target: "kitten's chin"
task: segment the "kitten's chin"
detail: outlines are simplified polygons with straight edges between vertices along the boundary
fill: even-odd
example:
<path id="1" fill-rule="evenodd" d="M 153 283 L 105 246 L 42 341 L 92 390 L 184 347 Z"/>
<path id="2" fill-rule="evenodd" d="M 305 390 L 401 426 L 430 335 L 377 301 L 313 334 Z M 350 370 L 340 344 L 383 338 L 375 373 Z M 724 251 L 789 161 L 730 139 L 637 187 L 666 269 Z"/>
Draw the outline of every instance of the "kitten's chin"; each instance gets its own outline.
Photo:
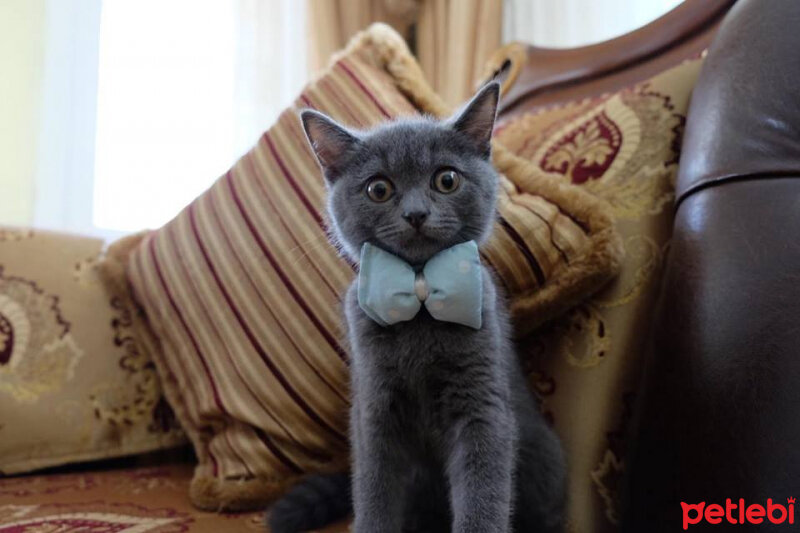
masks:
<path id="1" fill-rule="evenodd" d="M 451 231 L 445 231 L 438 229 L 424 228 L 420 231 L 410 229 L 399 234 L 394 234 L 391 239 L 385 240 L 374 237 L 366 240 L 371 244 L 393 254 L 414 267 L 422 267 L 429 260 L 439 252 L 466 241 L 473 240 L 480 242 L 481 236 L 466 232 L 461 228 Z M 360 250 L 364 243 L 362 242 L 358 247 L 358 252 L 350 254 L 357 262 L 360 257 Z M 352 242 L 346 249 L 352 249 Z"/>
<path id="2" fill-rule="evenodd" d="M 415 231 L 390 242 L 376 242 L 375 245 L 397 256 L 413 266 L 422 266 L 436 254 L 458 243 L 454 241 L 455 235 L 440 236 L 424 232 L 419 232 Z"/>

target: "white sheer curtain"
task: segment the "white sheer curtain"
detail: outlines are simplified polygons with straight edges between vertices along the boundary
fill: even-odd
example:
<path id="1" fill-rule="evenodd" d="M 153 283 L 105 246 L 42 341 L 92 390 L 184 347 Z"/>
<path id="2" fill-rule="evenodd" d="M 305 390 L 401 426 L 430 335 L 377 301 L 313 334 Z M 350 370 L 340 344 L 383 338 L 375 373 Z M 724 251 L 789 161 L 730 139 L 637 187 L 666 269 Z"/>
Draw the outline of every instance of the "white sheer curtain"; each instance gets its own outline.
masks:
<path id="1" fill-rule="evenodd" d="M 240 151 L 249 148 L 259 134 L 277 118 L 277 114 L 285 108 L 306 82 L 309 75 L 307 33 L 307 3 L 299 0 L 236 0 L 236 75 L 235 79 L 236 127 L 235 148 Z"/>
<path id="2" fill-rule="evenodd" d="M 163 224 L 210 184 L 256 141 L 307 80 L 305 1 L 286 0 L 47 0 L 47 39 L 33 224 L 38 226 L 109 236 Z"/>
<path id="3" fill-rule="evenodd" d="M 44 52 L 42 60 L 41 96 L 37 124 L 38 137 L 35 148 L 35 174 L 27 177 L 34 180 L 33 211 L 33 222 L 36 226 L 80 232 L 92 232 L 91 200 L 94 186 L 93 174 L 96 131 L 97 73 L 101 0 L 47 0 L 44 4 Z"/>
<path id="4" fill-rule="evenodd" d="M 4 108 L 16 111 L 3 139 L 15 139 L 30 125 L 30 141 L 18 143 L 32 155 L 19 154 L 20 164 L 0 179 L 0 224 L 13 223 L 110 236 L 163 224 L 206 187 L 254 143 L 307 80 L 307 1 L 291 0 L 0 0 L 0 25 L 8 50 L 1 56 L 7 85 L 19 86 L 0 95 L 11 95 Z M 608 38 L 640 26 L 677 4 L 679 0 L 505 0 L 504 40 L 520 39 L 544 46 L 574 46 Z M 28 17 L 31 23 L 26 26 L 13 17 Z M 30 26 L 30 30 L 13 32 L 14 28 Z M 18 58 L 11 49 L 26 52 Z"/>
<path id="5" fill-rule="evenodd" d="M 505 0 L 503 27 L 503 42 L 521 41 L 544 47 L 560 48 L 580 46 L 598 42 L 624 34 L 646 24 L 680 4 L 682 0 Z"/>

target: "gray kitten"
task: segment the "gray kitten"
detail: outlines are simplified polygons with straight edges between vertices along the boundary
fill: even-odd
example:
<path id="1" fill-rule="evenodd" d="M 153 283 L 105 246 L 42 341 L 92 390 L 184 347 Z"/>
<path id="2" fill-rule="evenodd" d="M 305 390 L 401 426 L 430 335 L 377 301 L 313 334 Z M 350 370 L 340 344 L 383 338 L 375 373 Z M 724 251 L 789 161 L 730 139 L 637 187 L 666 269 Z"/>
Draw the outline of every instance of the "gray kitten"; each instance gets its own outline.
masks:
<path id="1" fill-rule="evenodd" d="M 353 509 L 356 533 L 435 532 L 553 532 L 562 530 L 565 493 L 565 465 L 560 443 L 545 422 L 526 383 L 510 338 L 509 314 L 489 272 L 484 267 L 482 325 L 480 329 L 434 320 L 424 307 L 412 320 L 383 327 L 368 317 L 358 305 L 356 280 L 346 295 L 345 309 L 352 355 L 351 439 L 353 454 L 352 480 L 347 474 L 309 477 L 272 506 L 267 521 L 273 533 L 287 533 L 318 528 L 347 515 Z M 358 262 L 361 246 L 367 242 L 399 257 L 418 270 L 436 253 L 467 240 L 485 243 L 493 227 L 498 177 L 490 162 L 490 143 L 500 88 L 494 83 L 485 86 L 461 112 L 447 121 L 422 118 L 396 120 L 369 131 L 351 131 L 316 111 L 303 111 L 301 118 L 307 135 L 323 169 L 329 192 L 329 210 L 334 235 L 348 258 Z"/>

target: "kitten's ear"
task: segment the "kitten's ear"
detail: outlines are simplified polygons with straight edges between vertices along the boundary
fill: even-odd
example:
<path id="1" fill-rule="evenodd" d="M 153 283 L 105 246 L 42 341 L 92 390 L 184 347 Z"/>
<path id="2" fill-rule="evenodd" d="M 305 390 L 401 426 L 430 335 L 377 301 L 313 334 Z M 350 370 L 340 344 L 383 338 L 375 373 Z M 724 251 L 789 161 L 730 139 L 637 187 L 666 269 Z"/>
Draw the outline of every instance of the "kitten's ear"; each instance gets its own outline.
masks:
<path id="1" fill-rule="evenodd" d="M 329 117 L 319 112 L 307 109 L 300 113 L 302 124 L 310 145 L 323 169 L 335 168 L 345 154 L 359 142 L 358 138 Z"/>
<path id="2" fill-rule="evenodd" d="M 483 156 L 488 157 L 491 152 L 491 138 L 495 120 L 500 90 L 500 83 L 493 81 L 481 88 L 478 92 L 456 117 L 453 122 L 453 129 L 462 133 L 468 137 Z"/>

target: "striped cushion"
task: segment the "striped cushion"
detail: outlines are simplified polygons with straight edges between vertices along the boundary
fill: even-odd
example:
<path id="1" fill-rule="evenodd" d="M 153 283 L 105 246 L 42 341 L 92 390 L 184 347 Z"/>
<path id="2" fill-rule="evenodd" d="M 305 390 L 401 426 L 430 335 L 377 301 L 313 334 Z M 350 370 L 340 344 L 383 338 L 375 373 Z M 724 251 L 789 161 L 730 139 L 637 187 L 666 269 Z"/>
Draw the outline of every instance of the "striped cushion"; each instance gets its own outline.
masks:
<path id="1" fill-rule="evenodd" d="M 423 80 L 400 37 L 381 25 L 362 34 L 322 77 L 311 83 L 250 152 L 208 190 L 165 226 L 147 235 L 129 257 L 129 280 L 154 332 L 150 343 L 168 398 L 194 444 L 199 461 L 192 488 L 192 501 L 200 507 L 233 509 L 263 505 L 303 473 L 341 468 L 347 461 L 347 352 L 343 344 L 340 299 L 354 276 L 354 266 L 344 261 L 326 239 L 324 212 L 325 189 L 321 173 L 301 129 L 297 108 L 316 108 L 351 126 L 364 127 L 401 115 L 445 112 Z M 576 189 L 537 181 L 541 178 L 533 167 L 495 146 L 496 165 L 504 174 L 497 229 L 482 253 L 510 294 L 520 331 L 598 286 L 613 271 L 610 231 L 596 206 Z"/>

